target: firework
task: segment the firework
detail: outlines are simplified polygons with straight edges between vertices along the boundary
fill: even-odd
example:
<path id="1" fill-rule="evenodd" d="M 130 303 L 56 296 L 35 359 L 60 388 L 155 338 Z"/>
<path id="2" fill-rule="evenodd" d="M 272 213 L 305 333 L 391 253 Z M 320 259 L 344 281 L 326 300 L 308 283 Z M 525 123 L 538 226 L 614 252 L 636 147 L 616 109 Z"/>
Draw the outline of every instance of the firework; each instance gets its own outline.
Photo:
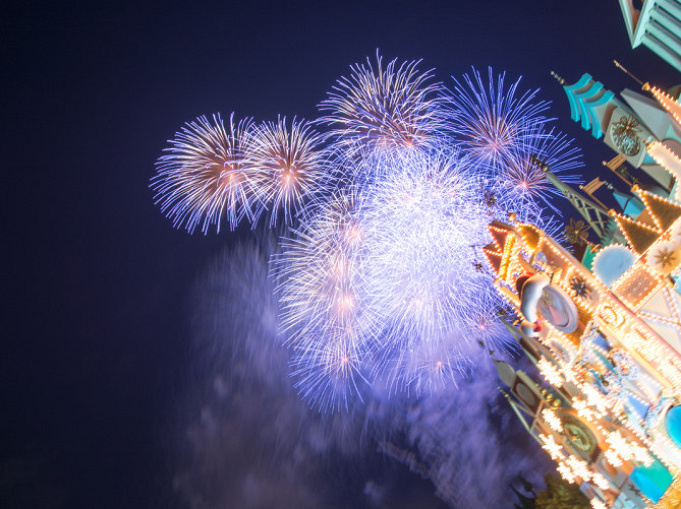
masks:
<path id="1" fill-rule="evenodd" d="M 382 178 L 342 191 L 304 219 L 294 238 L 284 242 L 284 251 L 278 259 L 282 323 L 287 331 L 287 338 L 296 355 L 294 367 L 298 388 L 305 399 L 322 409 L 339 409 L 350 395 L 361 395 L 358 385 L 379 382 L 391 386 L 394 392 L 403 390 L 419 392 L 437 390 L 456 377 L 465 361 L 461 353 L 461 342 L 485 343 L 498 336 L 499 329 L 491 327 L 488 335 L 467 327 L 467 321 L 479 325 L 481 308 L 469 304 L 475 298 L 496 299 L 488 275 L 475 270 L 476 246 L 489 242 L 486 226 L 490 219 L 482 199 L 481 187 L 474 172 L 455 150 L 451 152 L 409 152 L 380 162 L 390 167 L 373 169 Z M 346 365 L 340 363 L 340 352 L 345 352 Z"/>
<path id="2" fill-rule="evenodd" d="M 543 114 L 548 110 L 549 102 L 536 100 L 537 90 L 526 91 L 520 95 L 518 89 L 521 78 L 505 89 L 505 73 L 498 75 L 495 81 L 492 69 L 488 67 L 488 82 L 484 83 L 481 73 L 473 67 L 471 75 L 465 74 L 461 82 L 454 77 L 454 88 L 446 94 L 448 108 L 450 115 L 449 127 L 463 146 L 476 160 L 479 164 L 489 165 L 494 169 L 500 168 L 506 161 L 506 156 L 526 140 L 542 136 L 538 128 L 549 120 Z"/>
<path id="3" fill-rule="evenodd" d="M 279 291 L 282 308 L 282 325 L 289 343 L 299 349 L 308 350 L 313 347 L 303 344 L 310 338 L 319 338 L 319 332 L 331 330 L 353 331 L 368 340 L 373 336 L 373 331 L 381 328 L 380 314 L 375 308 L 365 276 L 361 253 L 363 248 L 364 234 L 360 213 L 361 205 L 356 193 L 351 190 L 344 190 L 303 219 L 293 238 L 284 240 L 282 254 L 274 260 L 278 270 Z"/>
<path id="4" fill-rule="evenodd" d="M 297 121 L 294 117 L 289 129 L 285 118 L 279 118 L 277 122 L 264 122 L 254 132 L 252 148 L 249 154 L 249 164 L 258 169 L 256 187 L 261 204 L 271 207 L 270 224 L 276 224 L 280 211 L 286 224 L 290 224 L 293 217 L 307 199 L 320 189 L 324 176 L 324 159 L 321 147 L 321 136 L 317 133 L 304 121 Z"/>
<path id="5" fill-rule="evenodd" d="M 393 163 L 394 174 L 382 180 L 372 187 L 366 204 L 365 223 L 368 227 L 366 250 L 369 259 L 370 277 L 384 298 L 383 305 L 395 319 L 398 329 L 407 329 L 411 335 L 414 327 L 421 335 L 430 336 L 450 321 L 458 321 L 459 298 L 473 286 L 471 282 L 480 277 L 472 268 L 475 244 L 486 240 L 486 225 L 489 220 L 479 199 L 479 188 L 474 175 L 465 171 L 456 155 L 437 154 L 409 157 Z"/>
<path id="6" fill-rule="evenodd" d="M 191 234 L 198 225 L 205 235 L 213 223 L 219 233 L 221 219 L 226 218 L 232 231 L 244 216 L 251 220 L 254 216 L 253 170 L 245 162 L 245 157 L 251 137 L 252 119 L 244 119 L 235 124 L 234 115 L 230 116 L 229 123 L 226 127 L 220 114 L 212 115 L 212 122 L 203 115 L 195 121 L 189 122 L 169 141 L 170 145 L 156 163 L 157 174 L 152 179 L 151 186 L 156 192 L 155 201 L 178 229 L 184 226 Z"/>
<path id="7" fill-rule="evenodd" d="M 465 373 L 468 362 L 461 350 L 461 331 L 450 330 L 448 334 L 441 337 L 436 340 L 419 342 L 407 355 L 405 351 L 396 365 L 397 372 L 394 378 L 399 384 L 397 388 L 402 387 L 405 392 L 419 394 L 432 394 L 451 387 L 457 387 L 459 381 Z"/>
<path id="8" fill-rule="evenodd" d="M 321 410 L 347 408 L 349 397 L 359 394 L 359 387 L 364 380 L 362 363 L 371 350 L 382 328 L 383 318 L 364 273 L 364 229 L 361 220 L 361 202 L 354 190 L 348 189 L 340 192 L 303 218 L 294 238 L 283 241 L 283 252 L 275 261 L 282 313 L 281 320 L 287 343 L 294 351 L 293 373 L 297 381 L 296 386 L 302 397 Z"/>
<path id="9" fill-rule="evenodd" d="M 582 166 L 581 154 L 577 148 L 571 146 L 572 142 L 563 134 L 552 130 L 538 130 L 539 136 L 526 138 L 507 154 L 506 163 L 502 169 L 495 177 L 495 189 L 502 202 L 521 210 L 532 209 L 542 203 L 560 215 L 560 211 L 554 205 L 555 197 L 562 197 L 562 193 L 549 181 L 544 167 L 560 178 L 562 182 L 569 184 L 580 184 L 581 178 L 574 171 Z"/>
<path id="10" fill-rule="evenodd" d="M 463 323 L 477 310 L 470 305 L 475 295 L 488 295 L 490 299 L 495 298 L 488 276 L 474 269 L 476 246 L 488 243 L 487 224 L 490 218 L 484 207 L 480 185 L 472 171 L 455 153 L 416 154 L 393 161 L 393 175 L 378 182 L 372 187 L 365 206 L 364 223 L 367 232 L 365 244 L 366 274 L 386 316 L 387 328 L 381 343 L 384 357 L 392 359 L 394 377 L 398 385 L 408 387 L 422 375 L 415 366 L 424 367 L 423 374 L 429 374 L 427 366 L 439 368 L 433 374 L 452 376 L 458 371 L 456 348 L 451 345 L 452 337 L 464 342 L 471 340 L 472 334 L 461 334 Z M 417 351 L 421 360 L 413 363 Z"/>
<path id="11" fill-rule="evenodd" d="M 157 163 L 157 174 L 152 181 L 157 201 L 176 226 L 205 231 L 225 219 L 233 230 L 244 217 L 255 226 L 262 212 L 268 211 L 270 227 L 279 224 L 285 228 L 280 252 L 271 263 L 279 308 L 279 335 L 291 354 L 290 370 L 301 398 L 321 411 L 347 410 L 379 388 L 390 394 L 435 392 L 454 384 L 471 369 L 468 359 L 481 348 L 487 352 L 509 349 L 508 335 L 497 317 L 504 311 L 479 250 L 490 241 L 487 223 L 514 211 L 519 221 L 530 221 L 550 232 L 558 232 L 562 227 L 543 212 L 543 206 L 556 210 L 552 199 L 559 194 L 547 178 L 546 166 L 566 183 L 578 182 L 574 172 L 580 165 L 578 152 L 566 137 L 550 128 L 546 112 L 549 103 L 537 99 L 537 90 L 519 91 L 520 79 L 506 86 L 504 74 L 495 76 L 489 68 L 487 82 L 475 68 L 446 92 L 429 71 L 419 71 L 419 61 L 386 64 L 378 54 L 376 60 L 352 66 L 350 76 L 341 78 L 319 107 L 325 115 L 316 122 L 331 129 L 320 135 L 305 122 L 283 118 L 254 127 L 251 119 L 225 125 L 219 115 L 186 124 Z"/>
<path id="12" fill-rule="evenodd" d="M 385 152 L 429 145 L 436 137 L 441 121 L 439 92 L 442 86 L 438 83 L 432 83 L 432 71 L 422 72 L 418 70 L 419 61 L 405 62 L 398 66 L 394 59 L 384 67 L 381 56 L 377 53 L 375 66 L 368 58 L 366 64 L 356 64 L 352 66 L 350 76 L 339 79 L 326 99 L 319 105 L 319 109 L 328 114 L 319 120 L 320 123 L 333 126 L 330 134 L 339 150 L 346 156 L 354 156 L 360 153 Z"/>
<path id="13" fill-rule="evenodd" d="M 292 362 L 292 375 L 296 381 L 295 386 L 302 398 L 312 406 L 324 411 L 329 410 L 349 410 L 350 404 L 356 399 L 363 402 L 362 394 L 370 383 L 363 374 L 363 359 L 367 351 L 358 345 L 359 339 L 353 331 L 327 329 L 319 332 L 319 337 L 303 342 L 311 348 L 295 350 Z"/>

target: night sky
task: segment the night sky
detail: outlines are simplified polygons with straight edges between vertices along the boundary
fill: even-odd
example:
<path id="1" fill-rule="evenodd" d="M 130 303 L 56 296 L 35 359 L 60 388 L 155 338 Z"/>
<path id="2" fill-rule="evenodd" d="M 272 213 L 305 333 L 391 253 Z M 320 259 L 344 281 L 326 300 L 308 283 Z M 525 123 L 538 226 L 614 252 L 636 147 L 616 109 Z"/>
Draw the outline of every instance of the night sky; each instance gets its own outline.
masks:
<path id="1" fill-rule="evenodd" d="M 614 57 L 640 77 L 664 88 L 681 82 L 680 74 L 644 47 L 631 51 L 618 2 L 498 2 L 481 0 L 476 2 L 338 2 L 327 8 L 324 3 L 268 2 L 175 3 L 171 6 L 117 2 L 115 7 L 69 2 L 14 2 L 2 9 L 1 24 L 4 187 L 2 201 L 5 256 L 3 353 L 1 357 L 0 468 L 0 507 L 76 508 L 189 507 L 173 486 L 184 423 L 195 419 L 192 387 L 196 387 L 195 319 L 197 284 L 224 248 L 253 238 L 248 229 L 206 236 L 175 230 L 154 204 L 148 185 L 157 156 L 184 122 L 215 112 L 272 121 L 279 115 L 316 118 L 316 106 L 349 65 L 381 51 L 385 58 L 423 59 L 422 69 L 435 68 L 437 78 L 447 83 L 474 67 L 507 71 L 510 79 L 522 75 L 524 88 L 541 88 L 563 130 L 583 149 L 587 177 L 614 154 L 569 119 L 567 99 L 548 71 L 554 70 L 572 84 L 586 71 L 616 92 L 637 85 L 611 64 Z M 404 486 L 403 504 L 435 489 L 397 463 L 370 456 L 358 472 L 385 469 Z M 320 476 L 353 488 L 363 474 L 337 468 L 329 461 L 319 461 Z M 360 506 L 360 498 L 348 492 L 345 507 Z M 239 502 L 226 502 L 222 507 L 238 507 Z M 438 507 L 432 495 L 428 507 Z"/>

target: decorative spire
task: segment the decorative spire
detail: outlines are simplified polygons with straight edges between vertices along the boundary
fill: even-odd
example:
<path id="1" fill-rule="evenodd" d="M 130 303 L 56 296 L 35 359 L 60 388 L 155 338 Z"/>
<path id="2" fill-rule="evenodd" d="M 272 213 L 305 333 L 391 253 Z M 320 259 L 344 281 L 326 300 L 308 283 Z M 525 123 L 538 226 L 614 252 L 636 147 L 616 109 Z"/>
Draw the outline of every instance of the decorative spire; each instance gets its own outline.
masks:
<path id="1" fill-rule="evenodd" d="M 493 243 L 489 245 L 484 247 L 483 252 L 494 271 L 496 275 L 500 272 L 502 259 L 502 253 L 495 251 L 496 247 Z"/>
<path id="2" fill-rule="evenodd" d="M 677 123 L 681 125 L 681 104 L 669 94 L 664 92 L 663 91 L 647 82 L 643 82 L 631 73 L 618 62 L 619 61 L 614 60 L 615 65 L 637 82 L 641 86 L 643 91 L 650 92 L 654 97 L 673 118 Z"/>
<path id="3" fill-rule="evenodd" d="M 560 84 L 560 85 L 565 86 L 566 81 L 563 78 L 553 71 L 550 71 L 551 76 L 555 78 Z"/>
<path id="4" fill-rule="evenodd" d="M 657 101 L 674 119 L 679 126 L 681 126 L 681 103 L 677 100 L 667 93 L 654 86 L 652 86 L 648 83 L 643 84 L 643 90 L 650 92 Z"/>
<path id="5" fill-rule="evenodd" d="M 631 73 L 625 68 L 616 60 L 613 60 L 614 63 L 616 67 L 620 69 L 626 74 L 634 80 L 645 89 L 645 84 L 639 79 Z"/>

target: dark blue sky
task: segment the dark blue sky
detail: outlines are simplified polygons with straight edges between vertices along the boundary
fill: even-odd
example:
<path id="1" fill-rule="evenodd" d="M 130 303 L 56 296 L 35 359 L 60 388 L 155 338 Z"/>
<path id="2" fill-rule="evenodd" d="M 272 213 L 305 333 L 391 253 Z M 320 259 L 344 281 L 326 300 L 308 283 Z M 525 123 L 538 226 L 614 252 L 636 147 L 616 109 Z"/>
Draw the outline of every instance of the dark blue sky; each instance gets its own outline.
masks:
<path id="1" fill-rule="evenodd" d="M 636 86 L 610 63 L 614 57 L 643 79 L 667 87 L 681 82 L 679 74 L 644 47 L 632 52 L 616 0 L 601 2 L 533 2 L 379 2 L 353 3 L 243 2 L 99 5 L 91 2 L 11 2 L 0 17 L 2 57 L 3 166 L 5 178 L 2 201 L 6 262 L 3 347 L 1 364 L 0 461 L 6 477 L 0 484 L 0 506 L 21 507 L 14 502 L 30 501 L 32 507 L 169 507 L 171 467 L 164 454 L 175 402 L 187 375 L 189 291 L 198 272 L 221 247 L 248 233 L 204 237 L 175 230 L 154 206 L 148 184 L 155 160 L 178 127 L 199 115 L 221 111 L 268 121 L 280 114 L 315 118 L 316 106 L 347 67 L 380 49 L 385 58 L 420 59 L 443 80 L 468 71 L 471 65 L 508 71 L 510 79 L 522 74 L 525 88 L 542 88 L 542 98 L 551 100 L 560 125 L 584 150 L 587 173 L 614 155 L 569 120 L 569 109 L 562 90 L 548 74 L 553 68 L 570 83 L 587 71 L 615 91 Z"/>

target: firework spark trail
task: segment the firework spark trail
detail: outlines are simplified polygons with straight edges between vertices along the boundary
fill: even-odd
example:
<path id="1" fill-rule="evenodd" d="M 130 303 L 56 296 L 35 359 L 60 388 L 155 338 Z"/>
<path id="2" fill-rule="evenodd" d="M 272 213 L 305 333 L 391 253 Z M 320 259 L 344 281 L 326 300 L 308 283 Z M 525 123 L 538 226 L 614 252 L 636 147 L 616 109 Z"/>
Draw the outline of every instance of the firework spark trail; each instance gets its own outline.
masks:
<path id="1" fill-rule="evenodd" d="M 323 139 L 320 134 L 316 133 L 309 123 L 293 119 L 289 128 L 285 118 L 279 118 L 277 122 L 263 122 L 253 132 L 253 142 L 248 157 L 248 164 L 259 170 L 256 174 L 258 178 L 254 185 L 261 205 L 271 207 L 269 226 L 276 224 L 281 210 L 285 224 L 292 224 L 293 218 L 307 200 L 322 189 L 326 175 L 324 169 L 326 165 L 321 144 Z"/>
<path id="2" fill-rule="evenodd" d="M 173 226 L 178 228 L 185 227 L 191 234 L 199 224 L 204 235 L 214 223 L 219 234 L 221 219 L 226 218 L 232 231 L 244 216 L 253 220 L 255 200 L 253 187 L 254 169 L 243 163 L 251 140 L 250 131 L 253 126 L 252 119 L 244 119 L 235 124 L 234 114 L 230 115 L 229 123 L 226 127 L 220 114 L 212 116 L 212 122 L 203 115 L 193 122 L 189 122 L 169 141 L 171 145 L 156 163 L 157 175 L 152 179 L 151 186 L 156 192 L 155 201 L 166 215 L 173 220 Z"/>
<path id="3" fill-rule="evenodd" d="M 461 329 L 450 329 L 445 333 L 440 333 L 437 337 L 429 338 L 421 338 L 412 345 L 409 350 L 402 350 L 393 368 L 392 373 L 385 373 L 384 376 L 389 376 L 394 392 L 420 396 L 437 394 L 442 391 L 458 387 L 460 381 L 467 375 L 468 359 L 462 352 L 461 342 L 466 340 L 466 331 Z"/>
<path id="4" fill-rule="evenodd" d="M 441 83 L 431 83 L 433 76 L 432 71 L 422 72 L 418 70 L 419 61 L 404 62 L 397 68 L 397 60 L 391 60 L 384 69 L 381 55 L 377 53 L 375 66 L 367 57 L 367 64 L 353 64 L 350 76 L 339 79 L 327 99 L 321 102 L 319 109 L 327 114 L 319 119 L 319 123 L 333 126 L 328 134 L 343 157 L 353 158 L 374 153 L 389 153 L 417 147 L 427 147 L 436 138 L 443 121 L 441 116 L 440 99 Z"/>
<path id="5" fill-rule="evenodd" d="M 432 153 L 420 152 L 403 153 L 381 162 L 390 168 L 374 172 L 384 176 L 369 185 L 366 181 L 351 192 L 343 191 L 306 217 L 294 238 L 284 242 L 282 255 L 275 260 L 280 270 L 280 301 L 282 305 L 282 323 L 289 332 L 288 343 L 295 353 L 294 372 L 301 395 L 320 409 L 337 409 L 347 405 L 349 396 L 363 397 L 361 387 L 380 381 L 393 387 L 393 392 L 438 390 L 455 379 L 465 364 L 458 343 L 477 336 L 472 324 L 478 311 L 467 305 L 475 296 L 500 303 L 486 275 L 472 270 L 475 245 L 489 242 L 487 227 L 490 217 L 481 201 L 480 183 L 457 151 Z M 492 328 L 482 341 L 489 339 L 500 330 Z"/>
<path id="6" fill-rule="evenodd" d="M 473 253 L 469 245 L 486 240 L 486 225 L 475 230 L 475 217 L 483 211 L 476 200 L 478 187 L 473 175 L 462 173 L 456 156 L 437 155 L 410 157 L 394 163 L 395 174 L 371 187 L 368 194 L 365 217 L 367 228 L 367 257 L 370 261 L 370 279 L 384 299 L 382 306 L 387 309 L 390 316 L 403 315 L 404 320 L 393 331 L 402 329 L 409 334 L 417 331 L 423 335 L 432 335 L 436 328 L 446 328 L 446 324 L 458 321 L 457 300 L 474 285 L 468 280 Z M 458 290 L 451 296 L 452 288 L 457 286 Z"/>
<path id="7" fill-rule="evenodd" d="M 548 102 L 535 99 L 539 90 L 526 91 L 520 97 L 516 96 L 520 78 L 505 89 L 505 73 L 498 75 L 495 82 L 492 69 L 488 67 L 488 79 L 486 84 L 479 71 L 473 68 L 471 75 L 465 73 L 461 81 L 454 78 L 454 88 L 446 94 L 447 107 L 450 111 L 449 128 L 480 164 L 489 166 L 497 172 L 506 161 L 506 157 L 513 149 L 527 140 L 543 135 L 537 130 L 543 124 L 552 120 L 544 116 L 549 106 Z"/>
<path id="8" fill-rule="evenodd" d="M 280 119 L 254 126 L 253 121 L 202 117 L 183 126 L 157 163 L 157 174 L 152 181 L 156 201 L 176 226 L 204 232 L 224 219 L 232 230 L 245 218 L 255 227 L 266 210 L 270 226 L 282 227 L 281 254 L 271 255 L 275 244 L 261 243 L 261 250 L 238 246 L 219 259 L 202 285 L 194 326 L 200 361 L 193 371 L 198 380 L 183 431 L 185 458 L 173 484 L 185 502 L 197 507 L 248 506 L 334 507 L 350 493 L 362 494 L 362 487 L 325 483 L 329 463 L 354 462 L 367 452 L 362 440 L 377 440 L 386 452 L 434 481 L 438 496 L 454 507 L 500 507 L 508 503 L 508 488 L 520 474 L 534 482 L 545 458 L 533 456 L 527 443 L 507 443 L 506 437 L 519 435 L 513 415 L 498 408 L 503 403 L 488 356 L 503 357 L 511 346 L 497 315 L 504 312 L 479 248 L 489 242 L 487 223 L 515 211 L 519 220 L 536 222 L 555 234 L 561 225 L 543 212 L 540 202 L 551 207 L 554 192 L 537 166 L 529 164 L 533 156 L 545 163 L 566 182 L 574 183 L 579 158 L 567 139 L 548 127 L 547 103 L 536 99 L 537 90 L 519 93 L 519 80 L 505 89 L 503 73 L 485 84 L 478 70 L 466 76 L 448 93 L 414 62 L 383 64 L 379 55 L 376 62 L 352 66 L 350 76 L 340 80 L 319 108 L 327 114 L 317 124 L 332 126 L 327 134 L 316 134 L 307 123 Z M 389 484 L 365 480 L 364 499 L 352 501 L 400 508 L 400 483 Z M 479 479 L 498 479 L 493 488 Z M 383 486 L 396 497 L 384 499 Z"/>
<path id="9" fill-rule="evenodd" d="M 303 218 L 294 238 L 284 240 L 281 255 L 274 259 L 279 283 L 278 289 L 282 310 L 282 329 L 294 354 L 293 373 L 298 390 L 304 399 L 320 409 L 347 409 L 349 400 L 356 396 L 361 399 L 361 388 L 366 385 L 363 362 L 383 327 L 383 313 L 364 274 L 364 232 L 360 218 L 361 204 L 356 193 L 347 188 L 319 206 L 316 213 Z"/>
<path id="10" fill-rule="evenodd" d="M 552 211 L 560 215 L 560 211 L 554 206 L 555 197 L 562 196 L 561 192 L 549 181 L 544 170 L 539 166 L 538 161 L 547 165 L 552 173 L 568 184 L 581 184 L 581 178 L 573 172 L 582 166 L 580 150 L 571 146 L 572 140 L 567 139 L 566 135 L 551 129 L 538 129 L 539 136 L 525 139 L 508 154 L 506 163 L 500 172 L 495 175 L 493 187 L 501 203 L 509 207 L 515 207 L 519 210 L 530 210 L 537 207 L 542 203 L 549 207 Z"/>
<path id="11" fill-rule="evenodd" d="M 294 349 L 291 365 L 295 386 L 302 398 L 314 407 L 323 411 L 334 410 L 343 410 L 347 412 L 356 401 L 364 403 L 364 396 L 370 383 L 362 372 L 366 369 L 364 365 L 365 350 L 361 345 L 361 341 L 354 332 L 340 329 L 329 330 L 325 328 L 320 332 L 318 337 L 311 341 L 306 341 L 308 348 Z"/>
<path id="12" fill-rule="evenodd" d="M 317 213 L 307 216 L 295 232 L 295 237 L 282 241 L 283 253 L 274 259 L 278 272 L 280 301 L 283 307 L 282 318 L 283 331 L 290 333 L 289 342 L 299 347 L 299 337 L 307 332 L 318 330 L 322 325 L 363 332 L 374 328 L 378 318 L 370 312 L 373 306 L 368 305 L 368 289 L 363 278 L 360 254 L 363 247 L 363 235 L 360 220 L 360 205 L 356 194 L 351 190 L 343 190 L 319 208 Z"/>
<path id="13" fill-rule="evenodd" d="M 377 182 L 370 190 L 364 221 L 367 226 L 366 253 L 368 278 L 380 297 L 380 306 L 388 315 L 387 328 L 383 333 L 377 376 L 389 378 L 395 391 L 408 390 L 418 393 L 439 388 L 455 380 L 465 362 L 460 353 L 460 343 L 472 337 L 466 326 L 477 311 L 469 304 L 475 296 L 486 295 L 489 300 L 498 300 L 486 276 L 473 270 L 474 245 L 489 242 L 486 226 L 490 218 L 481 204 L 479 182 L 455 151 L 451 154 L 413 154 L 393 163 L 394 175 Z"/>
<path id="14" fill-rule="evenodd" d="M 347 410 L 376 386 L 390 387 L 389 393 L 439 391 L 467 369 L 466 350 L 473 344 L 493 351 L 507 348 L 504 330 L 494 321 L 501 305 L 479 251 L 490 239 L 486 224 L 515 212 L 519 221 L 532 221 L 553 232 L 554 226 L 539 203 L 555 210 L 551 198 L 557 194 L 535 160 L 543 161 L 568 184 L 578 181 L 572 173 L 581 163 L 571 142 L 548 126 L 547 102 L 537 99 L 537 89 L 521 93 L 518 80 L 506 86 L 504 73 L 495 76 L 489 68 L 487 83 L 477 69 L 457 80 L 450 92 L 434 81 L 432 71 L 421 72 L 416 61 L 384 64 L 379 54 L 374 61 L 352 65 L 348 77 L 342 77 L 318 108 L 326 114 L 315 122 L 331 129 L 319 135 L 306 122 L 282 118 L 255 126 L 250 119 L 225 126 L 219 115 L 186 124 L 157 163 L 157 175 L 151 180 L 158 202 L 176 226 L 205 232 L 224 218 L 233 230 L 244 217 L 255 227 L 263 211 L 269 211 L 269 225 L 283 227 L 282 253 L 273 260 L 279 302 L 281 334 L 292 355 L 291 367 L 298 392 L 314 407 L 328 411 Z"/>
<path id="15" fill-rule="evenodd" d="M 438 496 L 452 507 L 504 507 L 509 495 L 506 488 L 520 475 L 539 485 L 539 472 L 551 467 L 540 449 L 531 450 L 512 415 L 496 408 L 506 403 L 496 389 L 494 369 L 484 362 L 483 352 L 473 353 L 476 372 L 460 382 L 460 390 L 433 378 L 434 387 L 421 389 L 432 394 L 418 399 L 392 394 L 373 386 L 360 406 L 356 398 L 349 398 L 349 411 L 321 414 L 310 409 L 296 395 L 286 368 L 287 351 L 273 339 L 277 333 L 277 315 L 267 260 L 275 244 L 263 240 L 259 249 L 252 243 L 234 246 L 217 257 L 196 285 L 193 326 L 195 363 L 188 399 L 178 408 L 180 423 L 167 450 L 178 451 L 173 458 L 173 488 L 180 503 L 200 509 L 219 507 L 331 507 L 415 507 L 441 508 L 428 483 L 419 493 L 417 478 L 399 477 L 371 445 L 380 442 L 381 450 L 433 480 Z M 508 443 L 507 436 L 521 437 L 519 442 Z M 499 480 L 492 486 L 487 482 L 489 477 Z"/>
<path id="16" fill-rule="evenodd" d="M 517 349 L 517 345 L 509 344 L 506 338 L 507 332 L 504 325 L 499 318 L 505 314 L 503 307 L 499 305 L 496 295 L 491 296 L 485 293 L 478 293 L 469 300 L 468 304 L 470 311 L 466 316 L 464 320 L 464 328 L 470 338 L 470 342 L 482 343 L 487 348 L 493 351 L 501 350 L 502 351 Z"/>

